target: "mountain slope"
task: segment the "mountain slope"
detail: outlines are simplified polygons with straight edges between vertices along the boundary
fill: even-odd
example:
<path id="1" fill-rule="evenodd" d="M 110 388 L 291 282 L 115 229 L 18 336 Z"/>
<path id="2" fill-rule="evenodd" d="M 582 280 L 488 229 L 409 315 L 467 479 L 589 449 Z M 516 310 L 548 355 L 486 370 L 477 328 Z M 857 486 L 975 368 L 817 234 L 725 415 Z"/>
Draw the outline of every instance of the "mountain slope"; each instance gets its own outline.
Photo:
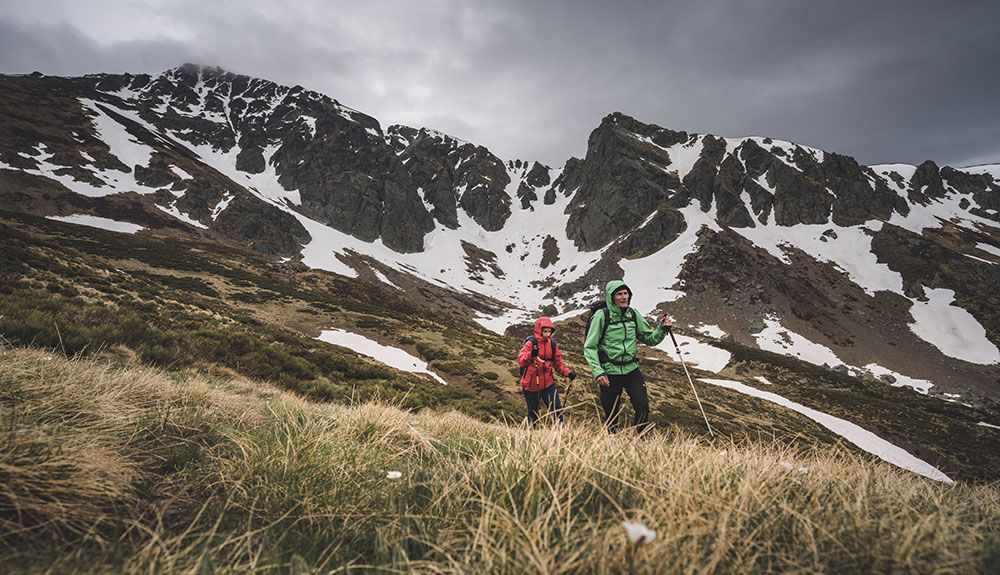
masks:
<path id="1" fill-rule="evenodd" d="M 691 343 L 685 349 L 711 349 L 717 357 L 729 343 L 778 352 L 839 370 L 871 385 L 879 378 L 978 406 L 993 406 L 1000 383 L 1000 267 L 1000 169 L 988 165 L 959 170 L 934 164 L 862 166 L 850 157 L 763 137 L 727 138 L 668 130 L 616 113 L 605 118 L 589 137 L 587 155 L 555 170 L 532 161 L 499 159 L 486 148 L 426 129 L 392 126 L 383 132 L 378 121 L 316 92 L 187 64 L 157 76 L 101 75 L 78 78 L 4 76 L 0 128 L 0 198 L 12 211 L 79 222 L 84 215 L 141 226 L 140 236 L 245 245 L 282 261 L 381 283 L 392 294 L 401 286 L 425 302 L 448 300 L 448 310 L 500 333 L 517 331 L 542 310 L 564 322 L 597 297 L 606 279 L 625 278 L 642 313 L 672 312 Z"/>

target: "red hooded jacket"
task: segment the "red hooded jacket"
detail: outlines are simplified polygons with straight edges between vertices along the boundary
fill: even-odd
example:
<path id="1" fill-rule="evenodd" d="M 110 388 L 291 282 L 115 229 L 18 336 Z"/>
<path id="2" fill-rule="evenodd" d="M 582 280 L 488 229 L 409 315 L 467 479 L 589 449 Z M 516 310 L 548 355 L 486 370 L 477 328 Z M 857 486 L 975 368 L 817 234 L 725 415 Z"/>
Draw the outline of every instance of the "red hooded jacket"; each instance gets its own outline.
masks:
<path id="1" fill-rule="evenodd" d="M 552 341 L 543 337 L 541 332 L 543 327 L 554 328 L 552 321 L 547 317 L 541 317 L 535 321 L 534 336 L 537 342 L 538 356 L 532 357 L 533 344 L 530 340 L 525 342 L 518 355 L 517 362 L 520 368 L 524 368 L 524 373 L 520 380 L 520 385 L 527 391 L 539 391 L 545 389 L 554 384 L 553 370 L 564 376 L 568 376 L 571 371 L 564 363 L 557 345 L 553 345 Z"/>

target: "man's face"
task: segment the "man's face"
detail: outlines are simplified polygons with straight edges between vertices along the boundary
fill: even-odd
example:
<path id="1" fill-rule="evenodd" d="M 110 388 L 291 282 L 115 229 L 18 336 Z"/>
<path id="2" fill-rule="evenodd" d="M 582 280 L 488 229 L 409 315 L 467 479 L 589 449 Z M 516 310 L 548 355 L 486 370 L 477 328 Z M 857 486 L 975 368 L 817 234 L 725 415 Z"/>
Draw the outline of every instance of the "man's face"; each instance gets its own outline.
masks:
<path id="1" fill-rule="evenodd" d="M 620 307 L 627 307 L 629 300 L 629 294 L 628 290 L 624 289 L 620 289 L 614 293 L 612 297 L 615 304 Z"/>
<path id="2" fill-rule="evenodd" d="M 552 334 L 554 333 L 554 329 L 549 327 L 542 327 L 541 332 L 542 336 L 546 338 L 551 338 Z"/>

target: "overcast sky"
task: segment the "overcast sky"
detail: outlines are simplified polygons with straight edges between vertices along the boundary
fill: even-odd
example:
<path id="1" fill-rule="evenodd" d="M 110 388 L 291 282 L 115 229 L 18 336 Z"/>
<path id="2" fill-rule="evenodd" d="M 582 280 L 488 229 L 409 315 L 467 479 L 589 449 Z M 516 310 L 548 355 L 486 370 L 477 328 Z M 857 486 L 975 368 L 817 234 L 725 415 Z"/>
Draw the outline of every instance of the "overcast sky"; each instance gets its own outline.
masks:
<path id="1" fill-rule="evenodd" d="M 0 0 L 0 73 L 42 72 L 54 76 L 106 72 L 158 73 L 189 61 L 318 91 L 377 118 L 384 127 L 394 123 L 431 127 L 487 147 L 503 159 L 535 159 L 559 168 L 569 156 L 583 157 L 588 135 L 606 114 L 616 110 L 668 128 L 735 137 L 750 135 L 770 136 L 854 156 L 864 164 L 934 161 L 959 166 L 1000 160 L 1000 2 L 765 0 L 638 1 L 540 0 L 446 0 L 260 1 L 148 0 L 144 1 Z"/>

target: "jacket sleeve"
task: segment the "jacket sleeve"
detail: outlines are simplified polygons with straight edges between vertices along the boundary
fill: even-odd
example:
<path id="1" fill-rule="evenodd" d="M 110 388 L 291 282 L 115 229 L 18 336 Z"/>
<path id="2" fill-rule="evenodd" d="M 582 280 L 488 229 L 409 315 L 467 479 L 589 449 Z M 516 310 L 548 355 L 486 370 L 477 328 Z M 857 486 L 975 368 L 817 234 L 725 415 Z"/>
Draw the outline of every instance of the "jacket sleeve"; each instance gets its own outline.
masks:
<path id="1" fill-rule="evenodd" d="M 553 362 L 555 367 L 559 374 L 563 376 L 568 376 L 571 371 L 569 367 L 566 366 L 562 358 L 558 345 L 556 345 L 555 348 L 554 358 Z"/>
<path id="2" fill-rule="evenodd" d="M 590 368 L 595 379 L 606 372 L 600 363 L 598 350 L 599 342 L 605 319 L 603 313 L 595 313 L 591 321 L 590 328 L 586 336 L 584 346 L 584 357 Z"/>
<path id="3" fill-rule="evenodd" d="M 532 343 L 529 339 L 520 350 L 517 358 L 517 362 L 518 366 L 522 368 L 526 368 L 532 361 L 531 350 L 532 352 Z"/>
<path id="4" fill-rule="evenodd" d="M 654 346 L 660 343 L 666 337 L 666 331 L 661 324 L 657 323 L 657 327 L 655 329 L 651 327 L 642 315 L 634 310 L 638 331 L 638 339 L 647 345 Z"/>

